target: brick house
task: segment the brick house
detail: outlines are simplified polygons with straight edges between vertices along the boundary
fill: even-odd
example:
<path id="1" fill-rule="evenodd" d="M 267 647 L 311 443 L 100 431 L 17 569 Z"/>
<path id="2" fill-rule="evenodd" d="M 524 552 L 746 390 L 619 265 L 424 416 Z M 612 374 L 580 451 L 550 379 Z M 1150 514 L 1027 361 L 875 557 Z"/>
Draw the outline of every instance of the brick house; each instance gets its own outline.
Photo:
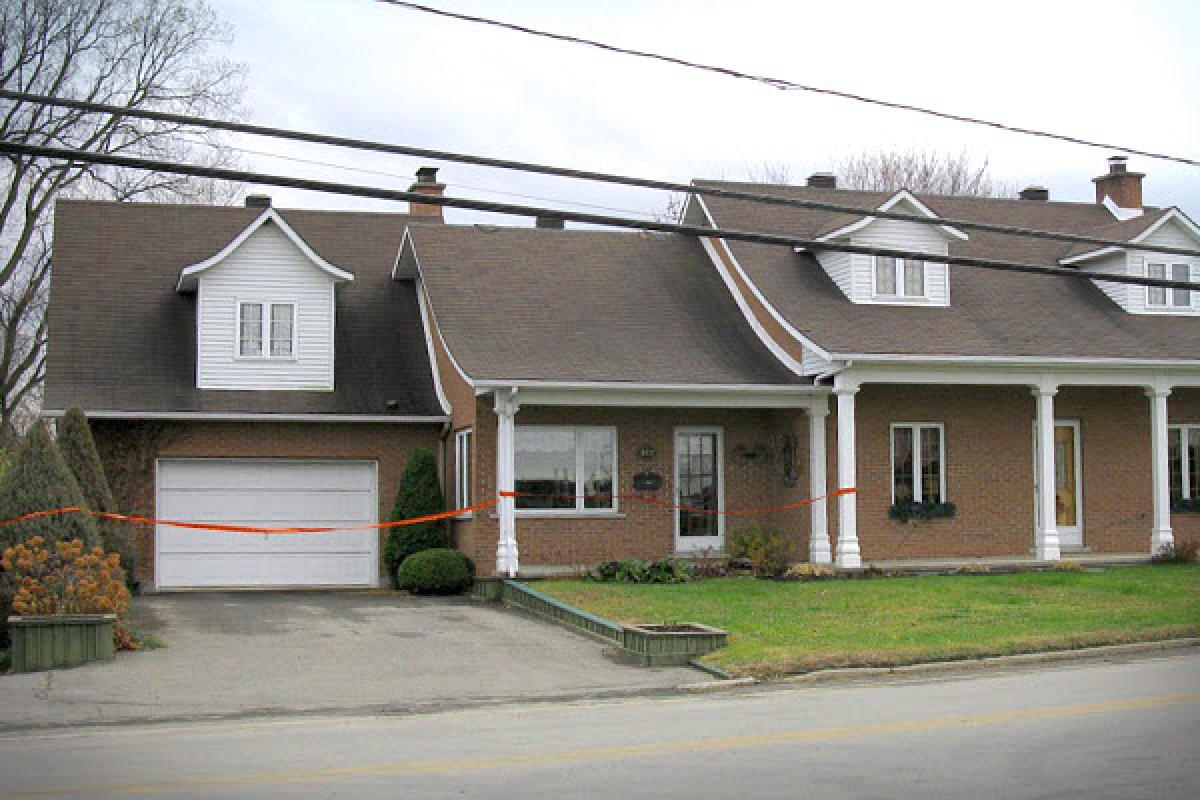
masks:
<path id="1" fill-rule="evenodd" d="M 690 197 L 684 217 L 693 224 L 941 254 L 1071 266 L 1095 277 L 1085 280 L 946 266 L 941 263 L 658 234 L 566 229 L 551 218 L 532 228 L 443 225 L 438 206 L 415 204 L 409 215 L 275 210 L 259 199 L 246 209 L 62 202 L 57 213 L 46 414 L 78 404 L 88 412 L 123 506 L 163 517 L 274 524 L 354 524 L 382 518 L 411 449 L 427 445 L 441 454 L 447 495 L 456 508 L 517 493 L 452 522 L 455 541 L 486 572 L 538 574 L 615 558 L 722 553 L 726 535 L 752 517 L 710 513 L 793 506 L 755 519 L 790 536 L 798 558 L 848 567 L 894 559 L 1019 557 L 1052 560 L 1080 552 L 1146 555 L 1200 530 L 1200 296 L 1103 280 L 1114 273 L 1200 280 L 1200 259 L 1138 248 L 1200 249 L 1200 229 L 1177 209 L 1143 207 L 1140 176 L 1117 159 L 1096 182 L 1096 203 L 1054 203 L 1034 187 L 1009 200 L 843 190 L 830 175 L 813 175 L 805 186 L 752 186 L 753 190 L 851 207 L 1086 234 L 1128 243 L 1105 248 L 701 195 Z M 378 584 L 379 536 L 353 532 L 270 538 L 160 530 L 145 532 L 146 578 L 159 587 Z M 420 171 L 414 190 L 439 194 L 433 169 Z M 841 486 L 857 491 L 816 501 Z"/>

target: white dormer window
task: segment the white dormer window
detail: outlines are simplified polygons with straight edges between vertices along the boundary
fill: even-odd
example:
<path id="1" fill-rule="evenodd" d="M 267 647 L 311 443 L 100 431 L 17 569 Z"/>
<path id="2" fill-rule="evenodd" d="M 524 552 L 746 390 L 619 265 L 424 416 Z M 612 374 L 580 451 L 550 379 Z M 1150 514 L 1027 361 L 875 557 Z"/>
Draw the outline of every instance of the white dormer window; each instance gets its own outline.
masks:
<path id="1" fill-rule="evenodd" d="M 1165 287 L 1146 286 L 1147 298 L 1146 303 L 1148 308 L 1165 309 L 1190 309 L 1192 305 L 1191 291 L 1184 289 L 1169 289 Z M 1165 263 L 1148 262 L 1146 270 L 1148 278 L 1169 279 L 1177 281 L 1190 281 L 1190 269 L 1187 263 Z"/>
<path id="2" fill-rule="evenodd" d="M 925 262 L 920 260 L 897 258 L 886 256 L 874 256 L 874 296 L 883 299 L 926 298 Z"/>
<path id="3" fill-rule="evenodd" d="M 239 302 L 238 323 L 238 356 L 242 358 L 292 359 L 295 354 L 295 304 L 290 302 L 255 302 Z"/>

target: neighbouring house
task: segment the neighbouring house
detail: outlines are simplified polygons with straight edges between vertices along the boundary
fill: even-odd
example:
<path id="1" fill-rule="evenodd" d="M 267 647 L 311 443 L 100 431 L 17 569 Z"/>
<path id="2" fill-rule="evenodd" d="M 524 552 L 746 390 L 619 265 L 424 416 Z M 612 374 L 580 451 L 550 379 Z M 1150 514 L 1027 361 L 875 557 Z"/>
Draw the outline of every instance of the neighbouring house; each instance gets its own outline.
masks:
<path id="1" fill-rule="evenodd" d="M 452 522 L 455 543 L 486 572 L 539 574 L 615 559 L 722 553 L 728 532 L 752 520 L 778 528 L 795 542 L 796 557 L 848 567 L 902 559 L 1016 557 L 1051 561 L 1080 552 L 1148 555 L 1184 537 L 1200 538 L 1200 302 L 1193 292 L 1104 281 L 1114 273 L 1200 281 L 1200 258 L 1142 250 L 1139 246 L 1200 250 L 1200 229 L 1178 209 L 1142 206 L 1142 177 L 1117 158 L 1096 182 L 1096 203 L 1053 202 L 1036 186 L 1009 200 L 839 190 L 833 175 L 815 174 L 804 187 L 697 182 L 853 207 L 1037 228 L 1119 240 L 1121 247 L 1099 247 L 702 195 L 690 197 L 684 218 L 698 226 L 780 233 L 813 240 L 1073 267 L 1092 280 L 1002 272 L 817 248 L 806 251 L 704 237 L 571 229 L 549 216 L 532 228 L 443 224 L 439 206 L 415 203 L 408 214 L 275 210 L 266 198 L 250 197 L 245 208 L 60 202 L 56 217 L 46 414 L 53 417 L 74 404 L 87 410 L 122 506 L 161 518 L 266 525 L 354 525 L 383 519 L 411 449 L 432 446 L 442 460 L 447 498 L 456 507 L 497 500 Z M 380 535 L 372 531 L 268 537 L 161 527 L 144 532 L 145 579 L 160 589 L 214 586 L 374 585 L 380 582 Z M 423 168 L 413 190 L 439 195 L 435 170 Z M 794 506 L 762 517 L 711 513 Z M 848 486 L 857 491 L 801 505 Z"/>

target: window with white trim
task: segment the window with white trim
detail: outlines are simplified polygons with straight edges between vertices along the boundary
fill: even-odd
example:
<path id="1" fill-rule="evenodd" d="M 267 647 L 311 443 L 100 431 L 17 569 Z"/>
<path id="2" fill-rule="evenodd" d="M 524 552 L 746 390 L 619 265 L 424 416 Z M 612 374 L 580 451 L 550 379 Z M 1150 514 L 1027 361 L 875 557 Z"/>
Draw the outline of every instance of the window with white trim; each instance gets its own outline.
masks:
<path id="1" fill-rule="evenodd" d="M 455 433 L 455 508 L 464 508 L 471 505 L 471 462 L 472 428 L 466 428 Z"/>
<path id="2" fill-rule="evenodd" d="M 944 428 L 941 423 L 900 423 L 891 425 L 892 477 L 892 504 L 927 503 L 946 503 L 945 470 L 945 445 Z"/>
<path id="3" fill-rule="evenodd" d="M 1151 286 L 1146 286 L 1146 303 L 1148 307 L 1161 309 L 1190 309 L 1192 305 L 1192 294 L 1190 290 Z M 1179 281 L 1190 281 L 1190 266 L 1186 263 L 1165 263 L 1147 262 L 1146 269 L 1146 274 L 1148 278 L 1169 279 Z"/>
<path id="4" fill-rule="evenodd" d="M 238 303 L 238 338 L 237 355 L 244 358 L 269 358 L 292 359 L 295 354 L 295 325 L 296 307 L 294 303 L 268 302 L 255 301 Z"/>
<path id="5" fill-rule="evenodd" d="M 1168 453 L 1170 499 L 1173 505 L 1183 500 L 1200 501 L 1200 424 L 1168 426 Z"/>
<path id="6" fill-rule="evenodd" d="M 887 256 L 874 256 L 874 296 L 882 298 L 923 298 L 927 296 L 926 287 L 925 262 L 921 260 L 898 258 Z"/>
<path id="7" fill-rule="evenodd" d="M 615 511 L 618 506 L 614 491 L 617 476 L 616 451 L 616 429 L 612 427 L 517 425 L 515 431 L 515 490 L 518 494 L 515 503 L 517 510 L 540 511 Z"/>

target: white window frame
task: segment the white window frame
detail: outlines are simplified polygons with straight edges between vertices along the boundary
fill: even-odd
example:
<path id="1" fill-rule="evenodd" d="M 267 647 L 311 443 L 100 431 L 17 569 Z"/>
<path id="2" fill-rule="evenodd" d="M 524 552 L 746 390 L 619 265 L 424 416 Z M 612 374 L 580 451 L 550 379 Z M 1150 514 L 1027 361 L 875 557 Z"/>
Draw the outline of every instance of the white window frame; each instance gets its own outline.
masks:
<path id="1" fill-rule="evenodd" d="M 905 294 L 905 267 L 908 262 L 919 260 L 897 257 L 893 258 L 894 276 L 896 293 L 884 293 L 879 291 L 878 281 L 879 259 L 885 257 L 876 255 L 871 258 L 872 298 L 892 302 L 921 302 L 930 300 L 929 287 L 929 276 L 927 266 L 928 262 L 920 259 L 921 267 L 921 293 L 912 295 Z"/>
<path id="2" fill-rule="evenodd" d="M 517 507 L 514 513 L 518 516 L 608 516 L 619 514 L 618 489 L 619 485 L 618 468 L 618 431 L 616 426 L 612 426 L 517 424 L 515 430 L 528 429 L 536 429 L 544 431 L 569 431 L 573 433 L 575 448 L 575 508 L 522 509 Z M 612 442 L 612 464 L 611 468 L 613 492 L 610 507 L 594 508 L 584 507 L 585 497 L 583 490 L 583 450 L 580 444 L 580 433 L 598 431 L 609 432 Z M 515 466 L 515 431 L 514 434 L 514 483 L 517 478 Z"/>
<path id="3" fill-rule="evenodd" d="M 1181 499 L 1192 499 L 1189 483 L 1189 477 L 1190 459 L 1188 451 L 1188 439 L 1190 431 L 1200 429 L 1200 424 L 1173 424 L 1168 426 L 1168 435 L 1179 435 L 1181 478 Z M 1168 481 L 1169 479 L 1169 468 L 1168 470 Z"/>
<path id="4" fill-rule="evenodd" d="M 913 503 L 925 502 L 917 498 L 923 497 L 921 461 L 921 443 L 920 432 L 922 428 L 935 428 L 939 430 L 939 469 L 940 491 L 939 503 L 947 503 L 946 464 L 946 454 L 947 446 L 944 422 L 899 422 L 890 424 L 889 433 L 890 467 L 889 478 L 891 501 L 893 505 L 897 502 L 895 492 L 895 461 L 896 457 L 895 446 L 895 431 L 902 428 L 912 430 L 914 459 L 913 470 Z"/>
<path id="5" fill-rule="evenodd" d="M 1196 306 L 1196 293 L 1189 290 L 1179 290 L 1162 287 L 1145 286 L 1145 307 L 1156 312 L 1177 313 L 1182 313 L 1194 310 Z M 1164 271 L 1163 278 L 1175 280 L 1174 273 L 1177 268 L 1182 267 L 1187 271 L 1184 280 L 1191 281 L 1196 273 L 1195 263 L 1187 260 L 1182 261 L 1175 259 L 1144 259 L 1143 277 L 1151 277 L 1151 267 L 1163 267 Z M 1175 294 L 1180 291 L 1188 292 L 1188 303 L 1181 305 L 1175 304 Z M 1160 303 L 1152 300 L 1155 291 L 1163 292 L 1164 301 Z"/>
<path id="6" fill-rule="evenodd" d="M 265 300 L 248 298 L 236 300 L 234 324 L 234 359 L 241 361 L 277 361 L 284 362 L 297 360 L 298 336 L 298 302 L 289 300 Z M 291 351 L 290 355 L 271 355 L 271 322 L 273 315 L 273 308 L 279 306 L 290 306 L 292 310 Z M 243 306 L 258 305 L 262 307 L 261 328 L 261 338 L 262 352 L 257 355 L 242 355 L 242 332 L 241 323 Z"/>
<path id="7" fill-rule="evenodd" d="M 455 508 L 463 508 L 471 505 L 471 452 L 473 437 L 473 428 L 468 427 L 455 432 L 455 459 L 454 463 L 455 485 L 454 489 Z M 458 516 L 459 519 L 470 519 L 474 514 L 469 511 Z"/>

